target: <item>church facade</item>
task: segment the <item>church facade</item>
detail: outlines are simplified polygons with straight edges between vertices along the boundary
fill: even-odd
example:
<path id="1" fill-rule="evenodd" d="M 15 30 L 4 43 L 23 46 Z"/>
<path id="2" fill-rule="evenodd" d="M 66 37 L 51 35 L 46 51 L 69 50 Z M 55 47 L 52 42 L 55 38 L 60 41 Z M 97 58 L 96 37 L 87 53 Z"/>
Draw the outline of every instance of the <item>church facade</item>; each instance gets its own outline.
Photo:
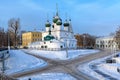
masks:
<path id="1" fill-rule="evenodd" d="M 40 41 L 35 42 L 28 45 L 29 48 L 42 49 L 67 49 L 65 48 L 70 49 L 75 49 L 77 44 L 77 40 L 75 39 L 74 34 L 72 28 L 71 20 L 69 19 L 68 21 L 67 19 L 63 22 L 65 23 L 63 23 L 61 18 L 59 16 L 57 11 L 56 14 L 53 18 L 53 20 L 52 25 L 49 21 L 48 19 L 45 25 L 46 30 L 42 32 L 42 40 Z"/>

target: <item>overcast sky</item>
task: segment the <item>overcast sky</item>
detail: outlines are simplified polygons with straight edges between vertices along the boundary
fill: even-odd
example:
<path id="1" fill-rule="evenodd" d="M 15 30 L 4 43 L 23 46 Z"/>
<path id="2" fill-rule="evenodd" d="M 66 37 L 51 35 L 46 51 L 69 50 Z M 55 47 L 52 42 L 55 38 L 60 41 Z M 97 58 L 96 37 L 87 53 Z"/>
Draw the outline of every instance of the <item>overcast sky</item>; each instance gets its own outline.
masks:
<path id="1" fill-rule="evenodd" d="M 45 26 L 44 26 L 47 19 L 47 14 L 49 15 L 48 18 L 51 22 L 56 11 L 56 3 L 58 4 L 58 8 L 59 14 L 62 19 L 62 21 L 65 21 L 66 17 L 65 15 L 67 12 L 67 18 L 71 18 L 72 19 L 72 23 L 73 29 L 75 33 L 80 33 L 80 34 L 84 33 L 88 33 L 94 35 L 100 36 L 104 35 L 108 35 L 110 33 L 115 31 L 120 24 L 120 0 L 0 0 L 0 26 L 5 28 L 6 29 L 8 25 L 8 20 L 11 18 L 20 18 L 21 24 L 21 29 L 29 31 L 30 30 L 34 30 L 35 28 L 39 30 L 41 29 L 45 29 Z"/>

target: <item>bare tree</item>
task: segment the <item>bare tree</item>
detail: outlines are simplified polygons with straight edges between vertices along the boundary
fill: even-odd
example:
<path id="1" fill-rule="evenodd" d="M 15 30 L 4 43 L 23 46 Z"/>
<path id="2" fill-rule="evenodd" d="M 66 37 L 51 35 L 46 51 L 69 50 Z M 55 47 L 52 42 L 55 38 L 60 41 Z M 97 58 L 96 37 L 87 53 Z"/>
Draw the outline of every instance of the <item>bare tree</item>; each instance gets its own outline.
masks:
<path id="1" fill-rule="evenodd" d="M 77 40 L 77 46 L 79 47 L 90 48 L 94 48 L 95 46 L 95 41 L 96 37 L 87 33 L 83 34 L 80 35 L 80 34 L 75 35 L 75 37 Z"/>
<path id="2" fill-rule="evenodd" d="M 117 27 L 116 33 L 114 37 L 119 49 L 120 49 L 120 26 L 118 29 Z"/>
<path id="3" fill-rule="evenodd" d="M 8 33 L 4 31 L 4 28 L 0 27 L 0 47 L 7 47 L 8 43 L 7 45 L 7 41 L 8 37 L 7 37 L 8 35 L 6 34 Z"/>
<path id="4" fill-rule="evenodd" d="M 14 48 L 15 47 L 18 46 L 18 41 L 19 41 L 18 37 L 20 32 L 20 22 L 19 18 L 17 19 L 13 18 L 9 20 L 8 23 L 8 29 L 10 37 L 13 43 Z"/>

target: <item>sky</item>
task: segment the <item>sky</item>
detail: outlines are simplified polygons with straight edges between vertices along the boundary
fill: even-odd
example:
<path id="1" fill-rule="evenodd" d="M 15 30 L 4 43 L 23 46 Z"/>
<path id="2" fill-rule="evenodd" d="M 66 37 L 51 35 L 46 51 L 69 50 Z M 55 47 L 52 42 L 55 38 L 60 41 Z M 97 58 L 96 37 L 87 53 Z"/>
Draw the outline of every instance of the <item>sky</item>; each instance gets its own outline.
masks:
<path id="1" fill-rule="evenodd" d="M 56 12 L 56 2 L 58 5 L 58 9 L 59 15 L 62 19 L 63 23 L 64 22 L 66 18 L 69 19 L 69 17 L 72 21 L 72 24 L 73 30 L 75 34 L 77 33 L 81 34 L 84 33 L 88 33 L 92 35 L 100 36 L 104 36 L 108 35 L 112 32 L 115 32 L 118 27 L 120 24 L 120 0 L 0 0 L 0 27 L 4 27 L 6 30 L 8 26 L 8 20 L 10 20 L 12 18 L 20 18 L 21 30 L 31 31 L 35 29 L 38 30 L 45 29 L 45 24 L 47 19 L 49 19 L 52 24 L 53 15 L 54 16 Z M 67 13 L 67 16 L 66 15 Z"/>

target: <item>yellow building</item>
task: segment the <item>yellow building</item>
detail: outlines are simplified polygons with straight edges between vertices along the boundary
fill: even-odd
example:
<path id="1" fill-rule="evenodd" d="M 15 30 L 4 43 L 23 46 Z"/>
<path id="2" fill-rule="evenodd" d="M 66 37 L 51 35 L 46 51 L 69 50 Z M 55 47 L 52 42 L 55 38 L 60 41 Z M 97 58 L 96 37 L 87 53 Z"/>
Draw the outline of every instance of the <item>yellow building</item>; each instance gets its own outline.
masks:
<path id="1" fill-rule="evenodd" d="M 22 47 L 27 47 L 30 43 L 34 42 L 39 41 L 42 39 L 42 33 L 40 32 L 25 32 L 27 33 L 23 33 L 22 36 Z"/>

